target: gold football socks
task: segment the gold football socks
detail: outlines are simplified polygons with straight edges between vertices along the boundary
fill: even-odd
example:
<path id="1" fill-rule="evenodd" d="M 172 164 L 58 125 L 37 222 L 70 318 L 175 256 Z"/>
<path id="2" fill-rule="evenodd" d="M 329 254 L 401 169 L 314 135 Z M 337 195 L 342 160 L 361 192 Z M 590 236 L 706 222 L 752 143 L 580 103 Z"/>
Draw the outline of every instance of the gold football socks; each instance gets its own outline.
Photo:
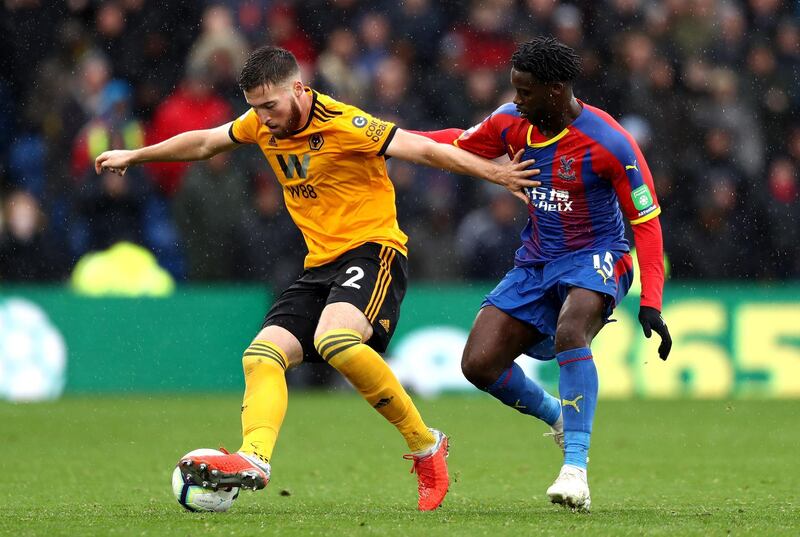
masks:
<path id="1" fill-rule="evenodd" d="M 263 461 L 269 463 L 288 404 L 288 393 L 285 374 L 288 363 L 286 355 L 277 345 L 265 340 L 256 340 L 245 351 L 242 359 L 246 385 L 241 414 L 243 437 L 243 443 L 239 451 L 255 455 Z"/>
<path id="2" fill-rule="evenodd" d="M 388 366 L 378 353 L 361 341 L 361 336 L 357 331 L 348 329 L 335 329 L 327 332 L 315 341 L 315 346 L 320 355 L 332 366 L 345 376 L 366 401 L 398 429 L 405 439 L 411 451 L 421 451 L 435 445 L 436 439 L 426 426 L 411 399 Z"/>

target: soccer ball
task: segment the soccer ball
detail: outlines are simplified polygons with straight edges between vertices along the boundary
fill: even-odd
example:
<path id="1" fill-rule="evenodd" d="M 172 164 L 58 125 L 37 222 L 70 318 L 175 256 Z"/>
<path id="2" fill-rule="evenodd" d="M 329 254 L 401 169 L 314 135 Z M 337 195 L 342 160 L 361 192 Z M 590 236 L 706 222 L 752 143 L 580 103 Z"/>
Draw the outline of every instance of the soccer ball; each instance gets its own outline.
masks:
<path id="1" fill-rule="evenodd" d="M 172 475 L 172 489 L 178 503 L 186 509 L 193 512 L 225 512 L 230 508 L 239 494 L 239 487 L 234 487 L 226 489 L 214 490 L 192 483 L 187 483 L 185 476 L 181 472 L 180 467 L 176 466 Z M 192 451 L 180 459 L 195 455 L 203 455 L 222 454 L 222 452 L 212 449 L 203 448 Z"/>

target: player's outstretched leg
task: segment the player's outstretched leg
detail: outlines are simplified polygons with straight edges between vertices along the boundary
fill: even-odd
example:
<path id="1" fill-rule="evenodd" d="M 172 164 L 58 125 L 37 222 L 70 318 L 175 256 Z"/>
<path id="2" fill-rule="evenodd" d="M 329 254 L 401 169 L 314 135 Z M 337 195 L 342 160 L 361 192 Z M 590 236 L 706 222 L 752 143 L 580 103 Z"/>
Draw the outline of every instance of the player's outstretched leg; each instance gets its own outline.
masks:
<path id="1" fill-rule="evenodd" d="M 550 500 L 577 510 L 589 511 L 591 502 L 586 473 L 587 460 L 598 389 L 598 376 L 591 351 L 587 346 L 559 352 L 556 357 L 560 367 L 559 389 L 563 415 L 565 455 L 564 464 L 557 479 L 547 491 Z"/>
<path id="2" fill-rule="evenodd" d="M 487 305 L 480 310 L 472 328 L 462 356 L 461 367 L 465 378 L 478 388 L 487 392 L 504 404 L 520 412 L 540 419 L 551 427 L 550 434 L 563 451 L 563 432 L 560 402 L 534 381 L 526 376 L 523 370 L 513 361 L 522 353 L 541 346 L 542 359 L 553 358 L 553 339 L 540 333 L 536 328 L 513 317 L 493 305 Z M 544 350 L 545 346 L 548 350 L 546 358 Z"/>
<path id="3" fill-rule="evenodd" d="M 557 444 L 561 436 L 556 433 L 564 430 L 560 427 L 561 415 L 561 406 L 559 400 L 545 391 L 541 386 L 527 376 L 518 364 L 512 363 L 511 367 L 504 371 L 497 380 L 484 389 L 491 395 L 506 405 L 524 414 L 538 418 L 550 426 Z"/>
<path id="4" fill-rule="evenodd" d="M 345 376 L 366 401 L 398 429 L 408 444 L 414 464 L 412 470 L 417 472 L 419 496 L 418 509 L 425 511 L 436 509 L 442 502 L 448 490 L 449 478 L 445 459 L 448 451 L 448 438 L 439 431 L 428 429 L 411 399 L 389 367 L 375 350 L 362 343 L 362 336 L 358 331 L 349 329 L 331 329 L 320 335 L 315 342 L 316 349 L 327 362 Z"/>
<path id="5" fill-rule="evenodd" d="M 244 453 L 230 453 L 221 448 L 222 455 L 196 455 L 179 460 L 179 468 L 186 478 L 188 482 L 214 489 L 230 487 L 239 487 L 246 490 L 257 490 L 265 488 L 269 481 L 270 475 L 270 465 L 251 455 Z"/>
<path id="6" fill-rule="evenodd" d="M 256 339 L 246 350 L 242 359 L 246 386 L 242 407 L 243 443 L 238 453 L 231 454 L 223 450 L 223 455 L 192 456 L 178 462 L 181 470 L 192 482 L 213 488 L 234 486 L 255 490 L 265 488 L 269 481 L 271 467 L 269 463 L 288 404 L 288 394 L 285 377 L 288 360 L 286 355 L 280 347 L 270 341 Z"/>

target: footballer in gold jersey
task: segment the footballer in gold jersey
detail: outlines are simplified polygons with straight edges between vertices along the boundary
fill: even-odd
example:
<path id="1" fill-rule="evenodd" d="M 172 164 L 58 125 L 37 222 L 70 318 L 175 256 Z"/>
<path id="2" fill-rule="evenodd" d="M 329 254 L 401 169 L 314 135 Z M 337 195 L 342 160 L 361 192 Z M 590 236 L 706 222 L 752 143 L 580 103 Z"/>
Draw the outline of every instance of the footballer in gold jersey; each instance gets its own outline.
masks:
<path id="1" fill-rule="evenodd" d="M 387 174 L 384 152 L 396 133 L 397 127 L 391 123 L 375 118 L 353 106 L 342 103 L 306 87 L 303 91 L 311 102 L 311 111 L 304 125 L 286 137 L 277 137 L 259 119 L 257 111 L 252 108 L 231 124 L 229 135 L 234 142 L 257 144 L 283 187 L 284 200 L 292 218 L 303 234 L 309 252 L 305 262 L 305 268 L 319 266 L 334 260 L 349 250 L 368 242 L 374 242 L 392 248 L 405 255 L 407 237 L 399 228 L 396 217 L 394 188 Z"/>
<path id="2" fill-rule="evenodd" d="M 395 193 L 386 171 L 384 155 L 477 177 L 503 185 L 527 203 L 523 188 L 539 186 L 530 162 L 518 162 L 522 153 L 504 166 L 480 158 L 451 145 L 438 144 L 304 86 L 295 57 L 284 49 L 266 46 L 255 50 L 245 63 L 238 82 L 251 109 L 236 120 L 213 129 L 184 132 L 160 143 L 135 150 L 118 150 L 102 153 L 96 160 L 96 171 L 108 170 L 122 174 L 129 166 L 145 162 L 202 160 L 245 143 L 258 145 L 281 183 L 287 208 L 304 237 L 308 250 L 303 273 L 271 306 L 261 329 L 242 356 L 246 388 L 242 408 L 242 443 L 237 453 L 186 457 L 178 463 L 186 480 L 214 488 L 235 486 L 260 490 L 269 482 L 272 454 L 289 401 L 284 371 L 304 360 L 322 359 L 340 372 L 373 408 L 397 428 L 408 446 L 418 480 L 418 509 L 433 510 L 440 506 L 450 485 L 447 468 L 448 436 L 426 426 L 415 405 L 378 352 L 385 350 L 396 326 L 406 286 L 406 238 L 396 220 Z"/>

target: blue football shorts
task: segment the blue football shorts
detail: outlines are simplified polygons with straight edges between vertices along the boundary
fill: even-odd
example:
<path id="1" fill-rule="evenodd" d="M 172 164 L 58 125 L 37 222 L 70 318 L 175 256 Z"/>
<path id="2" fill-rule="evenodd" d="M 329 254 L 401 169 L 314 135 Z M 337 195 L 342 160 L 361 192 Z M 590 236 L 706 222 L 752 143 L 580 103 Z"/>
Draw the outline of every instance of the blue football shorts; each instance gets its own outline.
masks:
<path id="1" fill-rule="evenodd" d="M 555 356 L 554 338 L 559 315 L 570 288 L 577 287 L 592 290 L 602 294 L 606 297 L 603 319 L 604 323 L 609 322 L 614 309 L 628 292 L 634 275 L 632 258 L 627 252 L 584 249 L 569 254 L 549 262 L 532 266 L 522 266 L 513 268 L 486 297 L 481 307 L 492 305 L 511 316 L 533 326 L 547 338 L 528 349 L 526 354 L 539 360 L 549 360 Z"/>

